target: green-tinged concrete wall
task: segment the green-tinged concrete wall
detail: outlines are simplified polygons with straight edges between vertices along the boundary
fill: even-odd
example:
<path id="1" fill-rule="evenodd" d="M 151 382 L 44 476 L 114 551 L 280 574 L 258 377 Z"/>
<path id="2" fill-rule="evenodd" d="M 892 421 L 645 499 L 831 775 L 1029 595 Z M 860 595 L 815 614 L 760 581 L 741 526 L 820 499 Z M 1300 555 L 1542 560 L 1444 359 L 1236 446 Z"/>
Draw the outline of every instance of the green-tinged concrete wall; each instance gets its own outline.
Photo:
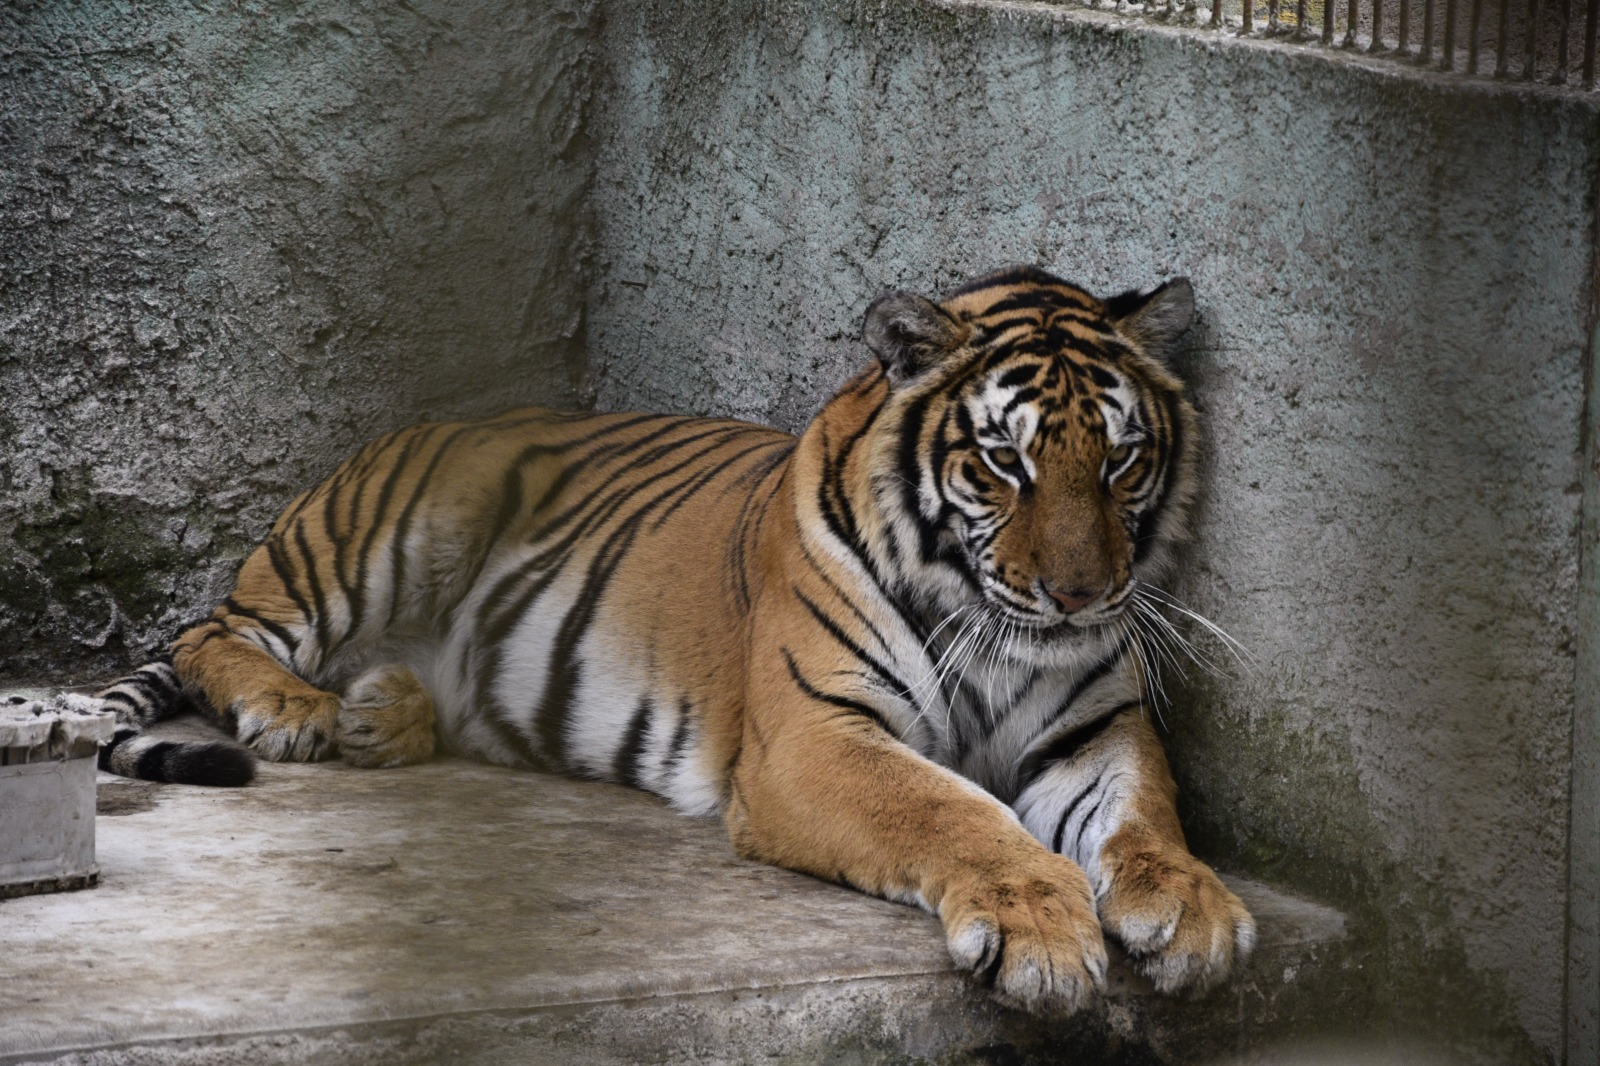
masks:
<path id="1" fill-rule="evenodd" d="M 219 599 L 240 559 L 288 500 L 366 438 L 417 419 L 489 410 L 523 401 L 572 402 L 581 371 L 584 281 L 583 199 L 593 161 L 584 136 L 592 0 L 374 3 L 258 0 L 150 4 L 119 0 L 15 0 L 0 7 L 0 666 L 5 672 L 79 676 L 116 669 L 172 637 L 175 625 Z"/>
<path id="2" fill-rule="evenodd" d="M 596 192 L 596 279 L 588 315 L 591 374 L 602 407 L 724 412 L 796 427 L 866 355 L 856 336 L 867 301 L 891 286 L 935 293 L 980 270 L 1013 261 L 1038 261 L 1103 292 L 1189 274 L 1200 295 L 1200 322 L 1183 366 L 1209 426 L 1199 536 L 1175 589 L 1251 649 L 1253 666 L 1189 678 L 1165 716 L 1191 834 L 1201 851 L 1229 866 L 1297 886 L 1347 906 L 1375 954 L 1364 981 L 1395 1032 L 1431 1034 L 1494 1062 L 1556 1060 L 1563 1047 L 1569 774 L 1578 632 L 1579 446 L 1600 123 L 1594 101 L 1443 79 L 1263 44 L 1114 27 L 1108 18 L 1026 4 L 704 1 L 614 6 L 603 33 Z"/>

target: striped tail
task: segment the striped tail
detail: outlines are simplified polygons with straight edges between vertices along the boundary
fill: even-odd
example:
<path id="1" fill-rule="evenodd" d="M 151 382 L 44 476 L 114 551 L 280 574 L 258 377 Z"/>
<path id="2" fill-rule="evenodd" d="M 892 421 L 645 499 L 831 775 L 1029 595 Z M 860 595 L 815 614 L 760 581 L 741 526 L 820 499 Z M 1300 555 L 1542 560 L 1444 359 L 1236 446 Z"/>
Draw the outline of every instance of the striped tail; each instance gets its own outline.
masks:
<path id="1" fill-rule="evenodd" d="M 139 668 L 95 695 L 116 715 L 117 723 L 112 739 L 101 747 L 98 759 L 99 769 L 122 776 L 161 782 L 232 787 L 247 785 L 254 778 L 256 759 L 250 750 L 228 741 L 165 741 L 143 735 L 150 725 L 184 712 L 199 709 L 182 687 L 170 663 L 157 661 Z"/>

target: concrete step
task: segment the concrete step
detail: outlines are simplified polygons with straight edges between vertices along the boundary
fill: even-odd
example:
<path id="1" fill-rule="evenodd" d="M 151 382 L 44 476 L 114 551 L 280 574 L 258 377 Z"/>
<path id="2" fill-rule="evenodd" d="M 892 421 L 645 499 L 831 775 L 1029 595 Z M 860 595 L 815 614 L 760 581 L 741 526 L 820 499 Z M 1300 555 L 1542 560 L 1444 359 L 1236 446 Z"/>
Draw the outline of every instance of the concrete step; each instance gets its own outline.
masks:
<path id="1" fill-rule="evenodd" d="M 1079 1050 L 1091 1061 L 1184 1061 L 1240 1052 L 1327 1012 L 1331 988 L 1350 988 L 1354 960 L 1340 913 L 1245 880 L 1229 880 L 1259 919 L 1262 945 L 1242 977 L 1197 1003 L 1160 998 L 1118 958 L 1103 1003 L 1076 1019 L 1044 1021 L 1000 1008 L 950 966 L 937 922 L 924 912 L 735 857 L 717 821 L 682 817 L 635 790 L 443 759 L 398 771 L 356 771 L 340 765 L 264 765 L 258 784 L 243 790 L 212 790 L 101 778 L 97 827 L 101 884 L 94 890 L 0 901 L 0 1062 L 235 1063 L 496 1062 L 1033 1062 Z"/>

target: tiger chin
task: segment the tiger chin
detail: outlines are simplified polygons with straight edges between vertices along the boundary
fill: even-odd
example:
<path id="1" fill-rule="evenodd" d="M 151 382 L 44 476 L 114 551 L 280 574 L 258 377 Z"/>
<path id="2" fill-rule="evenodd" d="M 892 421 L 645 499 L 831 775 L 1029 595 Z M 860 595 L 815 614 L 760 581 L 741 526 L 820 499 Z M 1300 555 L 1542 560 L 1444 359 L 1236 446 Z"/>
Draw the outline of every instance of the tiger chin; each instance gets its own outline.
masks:
<path id="1" fill-rule="evenodd" d="M 880 297 L 867 311 L 863 338 L 876 359 L 842 387 L 798 437 L 742 422 L 673 416 L 517 410 L 478 422 L 418 424 L 373 441 L 291 505 L 242 567 L 233 594 L 154 662 L 100 693 L 121 719 L 100 764 L 122 775 L 210 784 L 246 784 L 258 758 L 392 767 L 427 760 L 436 746 L 489 762 L 616 781 L 652 791 L 686 814 L 720 813 L 738 853 L 926 908 L 942 921 L 951 955 L 1008 1005 L 1053 1013 L 1081 1008 L 1105 982 L 1108 933 L 1161 991 L 1202 990 L 1221 981 L 1252 948 L 1256 927 L 1240 901 L 1187 849 L 1175 808 L 1175 786 L 1153 725 L 1138 627 L 1183 530 L 1194 478 L 1195 414 L 1167 363 L 1194 314 L 1188 280 L 1102 300 L 1035 267 L 1015 267 L 974 279 L 938 302 L 903 292 Z M 146 725 L 191 705 L 216 718 L 243 743 L 173 743 L 143 734 Z"/>

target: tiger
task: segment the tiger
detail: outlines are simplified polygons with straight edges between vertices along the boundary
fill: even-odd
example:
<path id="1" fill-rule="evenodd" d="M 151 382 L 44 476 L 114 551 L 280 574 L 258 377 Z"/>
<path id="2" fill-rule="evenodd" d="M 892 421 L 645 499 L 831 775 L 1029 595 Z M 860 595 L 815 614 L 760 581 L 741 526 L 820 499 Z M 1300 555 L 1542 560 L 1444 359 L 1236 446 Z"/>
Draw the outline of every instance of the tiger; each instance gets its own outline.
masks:
<path id="1" fill-rule="evenodd" d="M 431 759 L 437 745 L 475 760 L 612 781 L 649 790 L 686 815 L 719 815 L 738 855 L 823 878 L 936 914 L 953 960 L 1008 1006 L 1056 1014 L 1081 1009 L 1105 986 L 1109 935 L 1160 992 L 1206 991 L 1252 951 L 1256 924 L 1240 900 L 1187 847 L 1175 805 L 1176 788 L 1152 717 L 1153 679 L 1135 621 L 1171 567 L 1196 489 L 1197 415 L 1171 365 L 1195 312 L 1187 278 L 1101 300 L 1037 266 L 1013 266 L 969 280 L 939 301 L 897 290 L 870 303 L 861 336 L 874 358 L 826 402 L 798 436 L 741 421 L 671 415 L 571 413 L 525 407 L 479 421 L 418 423 L 372 441 L 290 505 L 242 565 L 233 592 L 158 659 L 99 693 L 119 719 L 100 766 L 119 775 L 214 785 L 248 784 L 260 759 L 396 767 Z M 154 721 L 194 707 L 232 731 L 235 741 L 173 742 L 145 732 Z"/>

